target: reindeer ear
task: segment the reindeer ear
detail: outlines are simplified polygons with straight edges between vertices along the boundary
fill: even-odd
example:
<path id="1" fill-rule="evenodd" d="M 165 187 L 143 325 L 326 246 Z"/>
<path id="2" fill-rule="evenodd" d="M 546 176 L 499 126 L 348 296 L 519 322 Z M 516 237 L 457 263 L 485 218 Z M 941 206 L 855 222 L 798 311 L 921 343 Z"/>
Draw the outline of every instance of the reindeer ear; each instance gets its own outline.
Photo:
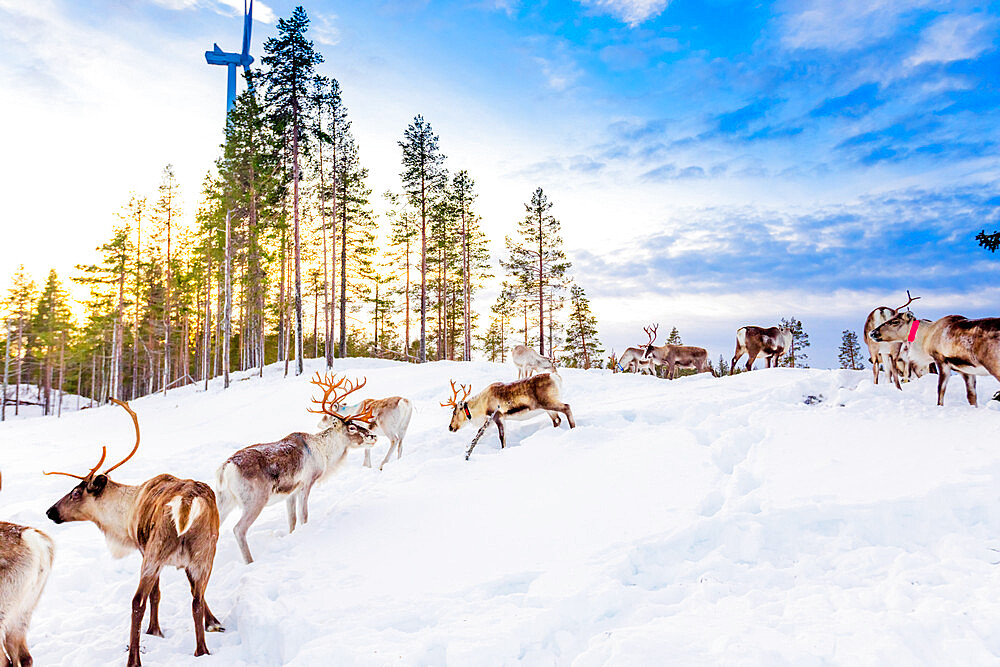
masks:
<path id="1" fill-rule="evenodd" d="M 99 474 L 87 484 L 87 491 L 97 497 L 101 495 L 105 488 L 109 478 L 103 474 Z"/>

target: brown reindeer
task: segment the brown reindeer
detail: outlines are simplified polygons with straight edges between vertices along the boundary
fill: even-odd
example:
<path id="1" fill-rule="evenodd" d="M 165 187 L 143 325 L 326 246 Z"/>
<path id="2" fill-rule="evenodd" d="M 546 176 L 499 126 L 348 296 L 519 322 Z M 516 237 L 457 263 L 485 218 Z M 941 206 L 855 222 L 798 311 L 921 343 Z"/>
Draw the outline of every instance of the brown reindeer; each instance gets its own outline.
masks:
<path id="1" fill-rule="evenodd" d="M 928 320 L 920 320 L 907 311 L 893 317 L 872 331 L 872 339 L 881 342 L 910 342 L 911 353 L 918 363 L 925 364 L 930 360 L 936 365 L 938 374 L 938 405 L 942 405 L 949 377 L 952 369 L 962 375 L 966 385 L 967 399 L 970 405 L 977 406 L 976 385 L 976 376 L 989 374 L 1000 380 L 1000 318 L 988 318 L 972 320 L 958 315 L 949 315 L 932 322 Z"/>
<path id="2" fill-rule="evenodd" d="M 136 435 L 135 445 L 126 458 L 97 475 L 108 451 L 104 447 L 101 458 L 85 477 L 63 472 L 44 473 L 72 476 L 82 481 L 48 510 L 47 515 L 53 522 L 90 521 L 101 528 L 113 557 L 123 557 L 136 548 L 142 555 L 139 586 L 132 600 L 128 666 L 140 666 L 140 628 L 148 600 L 150 604 L 150 617 L 147 634 L 163 637 L 158 618 L 158 607 L 160 598 L 159 575 L 164 566 L 174 566 L 185 571 L 191 587 L 196 644 L 195 656 L 208 654 L 204 631 L 223 631 L 222 627 L 207 605 L 204 595 L 212 570 L 219 530 L 219 517 L 214 493 L 206 483 L 161 474 L 137 486 L 116 483 L 107 476 L 133 457 L 139 447 L 140 435 L 137 416 L 126 403 L 110 398 L 132 416 Z"/>
<path id="3" fill-rule="evenodd" d="M 674 379 L 676 368 L 690 368 L 699 373 L 708 372 L 715 376 L 715 371 L 708 365 L 708 352 L 703 348 L 691 346 L 666 344 L 658 347 L 654 346 L 655 339 L 657 334 L 658 324 L 643 328 L 649 337 L 644 353 L 644 359 L 652 360 L 654 364 L 667 366 L 667 379 Z"/>
<path id="4" fill-rule="evenodd" d="M 460 385 L 463 396 L 459 398 L 459 390 L 451 380 L 453 398 L 439 405 L 454 408 L 449 427 L 450 432 L 456 432 L 467 423 L 492 418 L 497 427 L 502 448 L 506 447 L 504 418 L 522 419 L 544 410 L 550 417 L 555 428 L 561 424 L 561 414 L 565 415 L 570 427 L 575 429 L 575 422 L 569 405 L 561 401 L 559 384 L 551 375 L 546 373 L 509 383 L 496 382 L 491 384 L 470 399 L 471 386 Z"/>
<path id="5" fill-rule="evenodd" d="M 617 360 L 614 372 L 618 372 L 618 366 L 624 371 L 636 372 L 653 375 L 655 371 L 653 360 L 644 358 L 644 347 L 628 347 Z"/>
<path id="6" fill-rule="evenodd" d="M 780 358 L 792 345 L 792 333 L 790 327 L 775 327 L 765 328 L 754 326 L 744 326 L 737 330 L 736 348 L 730 367 L 735 369 L 738 360 L 743 354 L 747 354 L 748 360 L 745 367 L 747 371 L 752 370 L 753 364 L 759 354 L 764 353 L 766 368 L 776 367 Z"/>
<path id="7" fill-rule="evenodd" d="M 347 395 L 361 387 L 352 384 L 342 393 L 343 385 L 317 378 L 311 381 L 324 391 L 322 399 L 312 399 L 321 409 L 309 411 L 331 417 L 328 427 L 316 435 L 299 432 L 293 433 L 275 442 L 251 445 L 236 452 L 221 465 L 216 474 L 220 513 L 223 520 L 236 505 L 242 509 L 242 516 L 233 529 L 245 562 L 254 562 L 246 540 L 246 532 L 267 504 L 285 498 L 290 533 L 296 526 L 296 503 L 302 524 L 308 522 L 308 498 L 314 484 L 327 478 L 341 466 L 351 449 L 373 447 L 377 437 L 361 424 L 375 419 L 371 413 L 339 414 L 330 404 L 342 404 Z"/>
<path id="8" fill-rule="evenodd" d="M 881 363 L 890 379 L 898 389 L 901 389 L 900 380 L 901 368 L 905 368 L 909 377 L 909 365 L 903 350 L 904 343 L 899 341 L 880 341 L 872 338 L 871 333 L 879 326 L 896 316 L 903 308 L 907 308 L 909 304 L 922 297 L 912 297 L 907 289 L 908 302 L 894 309 L 884 306 L 876 307 L 867 317 L 864 325 L 863 336 L 869 351 L 873 372 L 874 384 L 878 384 Z"/>
<path id="9" fill-rule="evenodd" d="M 381 471 L 395 450 L 397 459 L 401 458 L 403 441 L 412 415 L 412 404 L 408 399 L 398 396 L 379 399 L 366 399 L 354 405 L 348 405 L 343 402 L 330 402 L 327 407 L 343 417 L 352 414 L 371 413 L 373 420 L 368 427 L 373 433 L 385 435 L 390 440 L 390 447 L 380 466 Z M 342 385 L 347 379 L 336 380 L 335 376 L 322 380 L 317 372 L 313 380 L 314 385 L 324 383 Z M 323 431 L 332 425 L 336 417 L 324 414 L 317 426 Z M 365 446 L 363 467 L 371 468 L 370 454 L 372 449 Z M 366 380 L 349 392 L 356 391 L 366 384 Z"/>
<path id="10" fill-rule="evenodd" d="M 0 521 L 0 664 L 4 667 L 29 667 L 34 663 L 28 650 L 26 636 L 32 615 L 47 581 L 54 557 L 54 543 L 48 535 L 31 527 Z"/>

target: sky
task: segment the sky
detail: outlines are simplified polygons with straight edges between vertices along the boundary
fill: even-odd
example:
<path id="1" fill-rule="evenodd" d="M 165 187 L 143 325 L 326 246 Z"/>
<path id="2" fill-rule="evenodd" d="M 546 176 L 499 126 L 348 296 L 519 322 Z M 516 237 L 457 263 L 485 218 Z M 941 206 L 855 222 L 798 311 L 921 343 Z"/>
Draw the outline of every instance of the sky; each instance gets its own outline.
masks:
<path id="1" fill-rule="evenodd" d="M 923 298 L 912 306 L 921 317 L 998 315 L 1000 258 L 976 246 L 975 233 L 1000 229 L 1000 188 L 997 184 L 1000 6 L 994 3 L 869 0 L 748 2 L 744 0 L 519 0 L 304 2 L 312 23 L 308 35 L 325 58 L 319 72 L 339 79 L 373 191 L 399 190 L 400 150 L 396 142 L 417 113 L 432 123 L 450 170 L 467 169 L 477 183 L 477 205 L 498 258 L 535 187 L 543 187 L 560 222 L 574 277 L 592 300 L 604 344 L 618 349 L 645 341 L 641 326 L 678 327 L 685 342 L 731 358 L 736 327 L 798 317 L 811 337 L 810 364 L 833 367 L 842 329 L 859 330 L 872 307 L 904 303 L 906 289 Z M 40 280 L 50 267 L 69 278 L 75 265 L 92 261 L 131 192 L 153 194 L 165 164 L 174 164 L 187 213 L 195 212 L 201 182 L 218 155 L 225 108 L 226 69 L 206 65 L 203 54 L 217 42 L 227 52 L 240 49 L 242 4 L 239 0 L 0 0 L 0 113 L 5 159 L 0 160 L 0 281 L 22 263 Z M 253 56 L 297 3 L 272 0 L 254 3 Z M 486 293 L 476 307 L 486 312 L 493 298 Z"/>

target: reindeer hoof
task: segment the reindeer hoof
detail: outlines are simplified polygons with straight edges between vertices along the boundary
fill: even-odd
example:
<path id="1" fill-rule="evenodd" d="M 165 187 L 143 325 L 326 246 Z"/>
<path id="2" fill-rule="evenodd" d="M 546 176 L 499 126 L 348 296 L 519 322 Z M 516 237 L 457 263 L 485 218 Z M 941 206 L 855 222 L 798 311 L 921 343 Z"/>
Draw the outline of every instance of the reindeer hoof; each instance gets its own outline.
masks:
<path id="1" fill-rule="evenodd" d="M 151 628 L 146 631 L 146 634 L 163 638 L 164 634 L 162 632 L 159 628 L 153 629 Z"/>
<path id="2" fill-rule="evenodd" d="M 223 633 L 227 630 L 220 624 L 216 623 L 213 623 L 206 626 L 206 632 L 216 632 Z"/>

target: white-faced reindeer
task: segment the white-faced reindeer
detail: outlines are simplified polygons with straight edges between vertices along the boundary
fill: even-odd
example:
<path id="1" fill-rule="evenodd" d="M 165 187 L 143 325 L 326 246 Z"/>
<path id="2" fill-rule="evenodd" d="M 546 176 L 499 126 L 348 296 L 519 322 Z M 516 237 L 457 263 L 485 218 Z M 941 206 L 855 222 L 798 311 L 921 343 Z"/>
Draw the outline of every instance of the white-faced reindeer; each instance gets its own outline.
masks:
<path id="1" fill-rule="evenodd" d="M 317 434 L 295 432 L 275 442 L 251 445 L 238 451 L 226 460 L 216 473 L 220 514 L 223 520 L 236 505 L 242 509 L 242 516 L 233 530 L 246 563 L 254 562 L 246 540 L 246 532 L 267 504 L 285 498 L 290 533 L 296 526 L 296 504 L 302 524 L 308 522 L 308 498 L 314 484 L 327 478 L 342 465 L 351 449 L 373 447 L 377 437 L 361 424 L 373 420 L 371 412 L 343 415 L 330 408 L 331 403 L 343 403 L 347 395 L 359 387 L 338 394 L 339 385 L 313 380 L 324 392 L 322 400 L 312 399 L 321 409 L 309 411 L 331 417 L 328 427 Z"/>
<path id="2" fill-rule="evenodd" d="M 905 368 L 907 376 L 909 375 L 909 365 L 903 349 L 905 341 L 880 341 L 872 338 L 871 333 L 878 327 L 899 314 L 901 310 L 920 297 L 911 297 L 907 289 L 908 302 L 894 309 L 884 306 L 876 307 L 867 317 L 864 325 L 863 336 L 869 350 L 873 373 L 874 384 L 878 384 L 881 363 L 890 379 L 898 389 L 901 389 L 900 380 L 900 367 Z"/>
<path id="3" fill-rule="evenodd" d="M 667 366 L 667 379 L 674 379 L 676 368 L 690 368 L 699 373 L 704 372 L 709 372 L 716 375 L 708 363 L 708 352 L 703 348 L 691 346 L 667 344 L 657 347 L 653 345 L 657 334 L 658 324 L 643 328 L 649 337 L 644 353 L 644 358 L 651 360 L 654 364 Z"/>
<path id="4" fill-rule="evenodd" d="M 513 362 L 518 369 L 518 379 L 529 377 L 534 373 L 547 372 L 551 372 L 558 375 L 558 371 L 553 361 L 543 356 L 530 347 L 520 344 L 514 346 L 511 350 L 511 358 Z"/>
<path id="5" fill-rule="evenodd" d="M 132 601 L 128 666 L 140 666 L 140 628 L 148 600 L 150 604 L 150 619 L 146 633 L 162 637 L 158 616 L 160 570 L 166 566 L 173 566 L 186 571 L 193 597 L 192 608 L 196 641 L 195 656 L 208 654 L 204 631 L 223 631 L 222 626 L 210 610 L 203 596 L 212 571 L 219 530 L 219 520 L 215 496 L 209 485 L 197 481 L 180 479 L 167 474 L 161 474 L 137 486 L 118 484 L 107 476 L 134 456 L 140 444 L 138 418 L 126 403 L 111 399 L 131 414 L 135 428 L 136 443 L 129 455 L 102 473 L 96 473 L 106 459 L 106 447 L 97 465 L 85 476 L 62 472 L 44 473 L 64 475 L 80 479 L 80 483 L 48 510 L 47 516 L 57 524 L 73 521 L 91 521 L 101 529 L 113 557 L 120 558 L 137 549 L 142 555 L 139 586 Z"/>
<path id="6" fill-rule="evenodd" d="M 780 358 L 792 345 L 792 333 L 789 327 L 775 327 L 765 328 L 754 326 L 744 326 L 737 330 L 735 353 L 731 363 L 731 368 L 735 368 L 738 360 L 746 353 L 749 358 L 745 366 L 747 371 L 752 370 L 753 364 L 759 354 L 764 353 L 766 368 L 776 367 Z"/>
<path id="7" fill-rule="evenodd" d="M 390 442 L 390 447 L 380 466 L 381 471 L 393 452 L 397 452 L 397 460 L 401 457 L 402 445 L 412 414 L 412 404 L 408 399 L 397 396 L 380 399 L 366 399 L 354 405 L 348 405 L 342 401 L 329 403 L 328 408 L 340 415 L 345 416 L 354 414 L 371 413 L 373 420 L 368 427 L 374 434 L 386 436 Z M 336 383 L 337 388 L 347 382 L 345 377 L 338 381 L 335 377 L 322 380 L 317 372 L 312 383 L 319 385 Z M 329 428 L 336 417 L 324 414 L 317 426 L 321 429 Z M 363 466 L 371 468 L 370 448 L 365 447 Z M 348 381 L 348 395 L 366 385 L 366 379 L 354 388 Z"/>
<path id="8" fill-rule="evenodd" d="M 561 401 L 559 383 L 549 374 L 541 374 L 509 383 L 494 382 L 470 399 L 471 385 L 460 385 L 463 395 L 459 397 L 459 390 L 451 380 L 452 398 L 439 405 L 454 408 L 448 430 L 455 432 L 469 422 L 482 423 L 491 417 L 497 427 L 502 449 L 506 446 L 504 423 L 505 418 L 524 419 L 540 411 L 547 412 L 555 428 L 561 424 L 561 415 L 565 415 L 570 428 L 575 428 L 575 422 L 569 405 Z"/>
<path id="9" fill-rule="evenodd" d="M 637 347 L 628 347 L 618 359 L 613 372 L 618 372 L 619 366 L 623 371 L 636 372 L 652 375 L 656 373 L 653 360 L 644 358 L 645 348 Z"/>
<path id="10" fill-rule="evenodd" d="M 46 583 L 54 558 L 54 544 L 50 537 L 37 529 L 12 523 L 0 521 L 0 665 L 7 667 L 29 667 L 34 663 L 28 650 L 26 636 L 32 615 Z"/>
<path id="11" fill-rule="evenodd" d="M 909 342 L 911 347 L 911 354 L 918 363 L 928 363 L 928 359 L 937 366 L 938 378 L 938 405 L 942 405 L 951 370 L 961 373 L 966 385 L 967 399 L 970 405 L 977 406 L 976 375 L 991 375 L 1000 381 L 1000 318 L 988 318 L 972 320 L 958 315 L 949 315 L 932 322 L 918 319 L 911 312 L 907 311 L 893 317 L 872 331 L 872 339 L 881 342 Z"/>

